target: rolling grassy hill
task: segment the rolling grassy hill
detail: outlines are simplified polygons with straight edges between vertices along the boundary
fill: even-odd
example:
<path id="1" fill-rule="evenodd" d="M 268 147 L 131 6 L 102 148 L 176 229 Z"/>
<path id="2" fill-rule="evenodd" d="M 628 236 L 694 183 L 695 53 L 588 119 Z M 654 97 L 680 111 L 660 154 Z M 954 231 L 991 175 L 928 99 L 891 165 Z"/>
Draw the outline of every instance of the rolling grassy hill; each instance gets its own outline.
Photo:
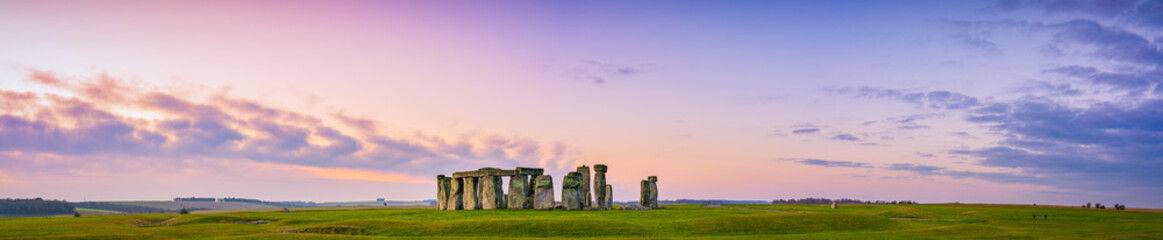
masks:
<path id="1" fill-rule="evenodd" d="M 247 212 L 191 214 L 152 214 L 38 218 L 0 219 L 0 238 L 140 238 L 163 239 L 206 238 L 259 239 L 341 238 L 545 238 L 673 238 L 808 239 L 903 238 L 930 239 L 965 238 L 1005 238 L 1086 239 L 1163 238 L 1163 213 L 1052 207 L 980 205 L 841 205 L 839 209 L 831 209 L 825 205 L 782 205 L 727 205 L 720 207 L 706 207 L 698 205 L 672 205 L 665 209 L 645 211 L 560 211 L 514 210 L 470 211 L 440 211 L 430 208 L 367 208 L 351 210 L 335 207 L 324 210 L 295 209 L 293 213 L 273 212 Z"/>

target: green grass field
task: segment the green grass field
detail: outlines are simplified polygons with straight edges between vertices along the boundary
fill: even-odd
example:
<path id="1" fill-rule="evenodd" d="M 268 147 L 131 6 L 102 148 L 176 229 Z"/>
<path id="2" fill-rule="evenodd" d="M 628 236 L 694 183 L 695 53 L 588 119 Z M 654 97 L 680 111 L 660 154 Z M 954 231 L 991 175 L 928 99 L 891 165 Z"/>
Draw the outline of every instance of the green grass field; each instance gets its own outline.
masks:
<path id="1" fill-rule="evenodd" d="M 176 239 L 197 238 L 270 239 L 331 238 L 492 238 L 500 239 L 523 238 L 657 238 L 834 239 L 875 238 L 901 239 L 994 238 L 1012 239 L 1029 238 L 1062 239 L 1163 239 L 1163 213 L 1085 209 L 1047 206 L 951 205 L 841 205 L 839 209 L 831 209 L 825 205 L 733 205 L 718 207 L 707 207 L 696 205 L 672 205 L 665 209 L 646 211 L 546 211 L 529 210 L 441 211 L 429 208 L 367 208 L 352 210 L 333 208 L 316 210 L 294 209 L 294 213 L 272 212 L 241 212 L 223 213 L 112 215 L 73 217 L 0 218 L 0 238 L 93 238 L 97 239 L 122 238 Z"/>

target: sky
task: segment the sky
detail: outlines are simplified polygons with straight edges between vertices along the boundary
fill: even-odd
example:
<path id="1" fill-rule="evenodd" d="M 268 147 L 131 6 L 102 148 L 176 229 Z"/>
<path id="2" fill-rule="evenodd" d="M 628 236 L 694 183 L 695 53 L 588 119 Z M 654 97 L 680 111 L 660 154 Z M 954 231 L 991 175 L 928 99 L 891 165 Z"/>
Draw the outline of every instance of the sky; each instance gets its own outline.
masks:
<path id="1" fill-rule="evenodd" d="M 170 199 L 174 197 L 237 197 L 293 201 L 354 201 L 381 198 L 408 200 L 435 199 L 435 175 L 486 168 L 542 167 L 557 180 L 580 165 L 606 164 L 616 201 L 636 201 L 640 179 L 658 175 L 659 198 L 766 200 L 812 197 L 943 202 L 1082 205 L 1091 202 L 1163 209 L 1163 1 L 1154 1 L 440 1 L 49 1 L 0 2 L 0 198 L 40 197 L 73 201 Z"/>

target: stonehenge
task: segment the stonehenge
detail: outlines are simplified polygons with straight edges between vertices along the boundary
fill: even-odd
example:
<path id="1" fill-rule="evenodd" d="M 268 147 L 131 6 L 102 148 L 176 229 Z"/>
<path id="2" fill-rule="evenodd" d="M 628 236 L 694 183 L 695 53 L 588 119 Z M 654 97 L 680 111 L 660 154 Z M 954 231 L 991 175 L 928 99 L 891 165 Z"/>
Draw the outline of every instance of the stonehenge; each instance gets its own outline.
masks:
<path id="1" fill-rule="evenodd" d="M 529 189 L 531 189 L 528 177 L 520 176 L 522 177 L 511 177 L 509 184 L 509 194 L 507 194 L 507 209 L 527 209 L 532 208 L 531 201 L 525 200 L 529 197 L 527 193 Z"/>
<path id="2" fill-rule="evenodd" d="M 577 172 L 571 172 L 566 175 L 562 184 L 562 202 L 564 210 L 582 210 L 584 205 L 583 204 L 584 199 L 582 192 L 581 174 Z"/>
<path id="3" fill-rule="evenodd" d="M 604 190 L 605 198 L 605 202 L 604 206 L 607 207 L 602 210 L 612 208 L 613 204 L 611 203 L 613 203 L 612 198 L 613 200 L 613 188 L 611 184 L 605 184 L 605 192 Z"/>
<path id="4" fill-rule="evenodd" d="M 593 199 L 592 200 L 591 187 L 590 169 L 587 165 L 583 165 L 578 167 L 576 172 L 580 173 L 582 185 L 581 191 L 584 196 L 583 201 L 583 209 L 587 210 L 591 208 Z"/>
<path id="5" fill-rule="evenodd" d="M 607 171 L 607 166 L 603 164 L 595 164 L 593 167 L 594 172 L 595 172 L 593 180 L 594 197 L 597 205 L 594 209 L 601 210 L 605 210 L 609 208 L 606 189 L 606 183 L 605 174 Z"/>
<path id="6" fill-rule="evenodd" d="M 444 175 L 438 175 L 437 178 L 438 189 L 437 190 L 437 208 L 440 210 L 447 210 L 448 197 L 449 193 L 449 189 L 450 187 Z"/>
<path id="7" fill-rule="evenodd" d="M 463 210 L 474 210 L 481 209 L 481 207 L 478 188 L 479 178 L 465 178 L 463 184 L 463 192 L 465 193 L 463 197 Z"/>
<path id="8" fill-rule="evenodd" d="M 640 185 L 640 194 L 639 205 L 642 207 L 650 207 L 651 202 L 650 198 L 651 194 L 650 193 L 650 182 L 647 180 L 641 180 Z"/>
<path id="9" fill-rule="evenodd" d="M 641 183 L 640 198 L 639 205 L 645 207 L 652 209 L 658 208 L 658 195 L 656 181 L 657 183 L 657 176 L 649 176 L 647 180 L 642 180 Z"/>
<path id="10" fill-rule="evenodd" d="M 536 177 L 534 208 L 540 210 L 550 210 L 556 207 L 556 203 L 554 196 L 552 177 L 548 175 L 544 175 Z"/>
<path id="11" fill-rule="evenodd" d="M 487 167 L 472 171 L 454 172 L 451 177 L 444 175 L 437 175 L 437 209 L 453 211 L 458 210 L 528 209 L 550 210 L 559 207 L 565 210 L 613 210 L 613 186 L 606 183 L 607 166 L 603 164 L 596 164 L 591 167 L 584 165 L 577 167 L 577 171 L 570 172 L 562 178 L 561 203 L 557 202 L 552 176 L 544 174 L 544 169 L 520 167 L 510 170 Z M 628 207 L 624 206 L 619 209 L 639 209 L 646 210 L 657 208 L 657 178 L 651 175 L 647 180 L 643 180 L 641 185 L 640 204 Z M 505 177 L 509 177 L 507 193 L 503 186 Z M 591 179 L 591 168 L 594 174 Z"/>
<path id="12" fill-rule="evenodd" d="M 447 204 L 445 210 L 463 210 L 463 203 L 462 199 L 463 195 L 463 179 L 457 178 L 445 178 L 445 181 L 448 182 L 450 187 L 448 188 L 449 192 L 447 199 Z"/>

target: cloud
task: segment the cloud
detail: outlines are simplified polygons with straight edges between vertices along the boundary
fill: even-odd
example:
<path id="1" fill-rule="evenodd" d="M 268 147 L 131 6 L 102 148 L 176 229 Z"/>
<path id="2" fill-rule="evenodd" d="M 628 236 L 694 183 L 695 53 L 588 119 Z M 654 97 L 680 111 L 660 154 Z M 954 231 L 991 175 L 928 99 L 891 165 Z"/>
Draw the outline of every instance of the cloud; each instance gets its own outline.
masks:
<path id="1" fill-rule="evenodd" d="M 849 141 L 859 141 L 860 139 L 855 136 L 851 134 L 845 134 L 838 134 L 831 137 L 832 140 Z"/>
<path id="2" fill-rule="evenodd" d="M 1064 83 L 1058 84 L 1046 81 L 1027 81 L 1021 86 L 1014 88 L 1016 92 L 1048 96 L 1081 96 L 1084 92 L 1081 90 L 1073 87 L 1068 83 Z"/>
<path id="3" fill-rule="evenodd" d="M 855 88 L 843 88 L 836 91 L 839 93 L 855 93 L 856 97 L 868 99 L 884 99 L 901 101 L 934 109 L 963 109 L 979 105 L 979 99 L 962 94 L 946 91 L 914 92 L 907 92 L 900 90 L 864 86 Z"/>
<path id="4" fill-rule="evenodd" d="M 828 167 L 835 167 L 858 168 L 872 168 L 872 164 L 868 163 L 845 161 L 832 161 L 819 159 L 805 158 L 787 158 L 785 159 L 779 159 L 781 160 L 790 161 L 808 165 Z"/>
<path id="5" fill-rule="evenodd" d="M 1054 36 L 1060 40 L 1088 44 L 1098 47 L 1094 55 L 1110 60 L 1123 61 L 1151 66 L 1158 66 L 1163 65 L 1163 52 L 1144 37 L 1118 27 L 1105 26 L 1093 20 L 1078 19 L 1067 22 L 1047 25 L 1046 28 L 1057 31 Z"/>
<path id="6" fill-rule="evenodd" d="M 1111 19 L 1136 26 L 1159 29 L 1163 27 L 1163 2 L 1152 0 L 1112 0 L 1102 1 L 1080 0 L 1006 0 L 982 10 L 986 11 L 1003 12 L 1026 8 L 1040 9 L 1047 14 L 1063 14 L 1080 13 L 1099 18 Z"/>
<path id="7" fill-rule="evenodd" d="M 70 97 L 53 94 L 0 90 L 0 148 L 0 153 L 25 153 L 5 160 L 12 162 L 38 161 L 31 157 L 45 154 L 69 157 L 116 160 L 116 155 L 146 161 L 184 161 L 192 159 L 244 159 L 250 161 L 291 166 L 298 169 L 334 177 L 348 173 L 362 178 L 386 180 L 407 179 L 390 175 L 396 172 L 425 175 L 477 168 L 483 165 L 498 166 L 537 166 L 555 168 L 570 167 L 577 159 L 563 143 L 545 143 L 521 136 L 506 136 L 478 133 L 465 133 L 452 140 L 418 133 L 408 136 L 389 136 L 376 131 L 374 120 L 352 117 L 339 113 L 327 117 L 341 124 L 331 126 L 323 117 L 287 110 L 248 100 L 234 98 L 224 93 L 210 93 L 201 101 L 194 97 L 145 90 L 103 74 L 90 81 L 59 78 L 47 71 L 31 70 L 28 81 L 63 90 L 76 96 Z M 127 109 L 137 112 L 146 112 L 160 117 L 143 119 L 118 113 Z M 77 166 L 61 165 L 37 171 L 67 171 Z M 318 169 L 364 169 L 369 172 Z"/>
<path id="8" fill-rule="evenodd" d="M 1108 187 L 1121 186 L 1157 187 L 1163 180 L 1157 173 L 1163 170 L 1163 100 L 1151 100 L 1129 106 L 1105 102 L 1093 104 L 1085 108 L 1073 108 L 1065 104 L 1045 99 L 1024 99 L 1007 104 L 1009 110 L 988 118 L 973 118 L 977 122 L 990 123 L 995 131 L 1005 133 L 1005 139 L 996 147 L 972 150 L 959 150 L 952 153 L 978 157 L 981 165 L 1019 169 L 1050 178 L 1067 179 L 1084 179 L 1085 184 L 1070 185 L 1065 187 L 1085 187 L 1096 189 L 1099 185 Z"/>
<path id="9" fill-rule="evenodd" d="M 1003 53 L 996 43 L 986 40 L 982 38 L 965 34 L 953 34 L 948 36 L 949 38 L 957 41 L 963 45 L 968 47 L 982 50 L 991 55 L 1003 55 Z"/>
<path id="10" fill-rule="evenodd" d="M 1045 70 L 1044 72 L 1054 73 L 1076 78 L 1087 80 L 1093 83 L 1106 85 L 1121 90 L 1125 90 L 1135 95 L 1138 95 L 1153 89 L 1157 93 L 1162 93 L 1163 89 L 1158 88 L 1157 85 L 1163 82 L 1163 70 L 1140 71 L 1119 73 L 1105 72 L 1093 67 L 1089 67 L 1073 65 Z M 1075 89 L 1074 96 L 1081 95 Z M 1062 88 L 1051 85 L 1046 87 Z M 1069 84 L 1064 87 L 1069 88 Z"/>
<path id="11" fill-rule="evenodd" d="M 579 61 L 569 62 L 564 63 L 553 61 L 546 61 L 543 66 L 546 71 L 556 75 L 560 75 L 570 79 L 590 82 L 597 85 L 605 84 L 610 81 L 628 78 L 639 75 L 643 72 L 643 67 L 639 66 L 629 66 L 600 61 L 594 60 L 583 60 Z"/>
<path id="12" fill-rule="evenodd" d="M 938 174 L 940 170 L 941 172 L 947 168 L 941 167 L 932 166 L 924 165 L 919 165 L 907 163 L 895 163 L 883 167 L 883 169 L 895 171 L 905 171 L 912 172 L 916 174 L 925 176 L 934 175 Z"/>
<path id="13" fill-rule="evenodd" d="M 795 134 L 803 134 L 819 132 L 821 130 L 818 128 L 804 128 L 802 129 L 798 129 L 793 131 L 792 133 Z"/>

